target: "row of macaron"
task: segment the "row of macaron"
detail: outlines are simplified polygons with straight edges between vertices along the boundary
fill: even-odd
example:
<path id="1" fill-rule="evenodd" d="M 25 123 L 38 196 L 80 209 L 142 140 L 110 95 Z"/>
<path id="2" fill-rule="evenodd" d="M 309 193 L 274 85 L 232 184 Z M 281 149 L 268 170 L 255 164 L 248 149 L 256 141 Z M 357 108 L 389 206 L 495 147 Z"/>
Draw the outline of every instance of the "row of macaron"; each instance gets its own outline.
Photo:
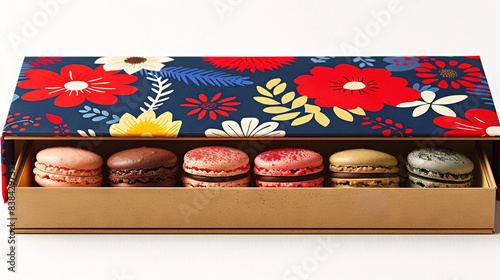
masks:
<path id="1" fill-rule="evenodd" d="M 400 183 L 399 163 L 396 157 L 387 153 L 370 149 L 353 149 L 337 152 L 330 156 L 329 161 L 330 178 L 325 184 L 323 173 L 324 169 L 323 158 L 320 154 L 312 150 L 296 148 L 281 148 L 263 152 L 255 157 L 253 170 L 256 187 L 321 187 L 325 185 L 336 187 L 398 187 Z M 166 149 L 151 147 L 140 147 L 117 152 L 108 158 L 107 163 L 109 170 L 108 179 L 111 187 L 169 187 L 177 185 L 179 168 L 176 154 Z M 234 148 L 222 146 L 208 146 L 193 149 L 185 153 L 182 166 L 183 172 L 181 179 L 183 187 L 247 187 L 250 183 L 250 167 L 248 155 L 242 151 Z M 91 151 L 70 147 L 51 147 L 37 153 L 34 172 L 36 182 L 43 187 L 101 187 L 103 180 L 102 169 L 103 161 L 102 157 Z M 408 181 L 412 187 L 467 187 L 471 185 L 474 165 L 470 159 L 461 154 L 442 147 L 416 149 L 408 154 L 406 165 Z"/>

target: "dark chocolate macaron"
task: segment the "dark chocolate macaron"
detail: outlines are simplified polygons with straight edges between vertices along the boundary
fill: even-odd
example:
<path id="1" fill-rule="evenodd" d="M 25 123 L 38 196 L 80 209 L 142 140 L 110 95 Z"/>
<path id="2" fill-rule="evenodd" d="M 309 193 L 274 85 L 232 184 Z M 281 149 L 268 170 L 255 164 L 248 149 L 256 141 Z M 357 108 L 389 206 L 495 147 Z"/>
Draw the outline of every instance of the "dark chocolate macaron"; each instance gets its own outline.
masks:
<path id="1" fill-rule="evenodd" d="M 465 187 L 469 187 L 472 181 L 474 165 L 472 161 L 467 157 L 459 153 L 443 147 L 433 147 L 431 148 L 424 148 L 415 150 L 409 153 L 407 159 L 407 168 L 409 172 L 408 176 L 411 186 L 416 187 L 434 188 Z"/>
<path id="2" fill-rule="evenodd" d="M 121 151 L 113 155 L 108 159 L 107 164 L 110 170 L 109 175 L 110 186 L 115 187 L 164 187 L 175 186 L 177 181 L 176 177 L 176 173 L 178 169 L 177 160 L 177 156 L 171 151 L 159 148 L 149 147 L 140 147 Z"/>

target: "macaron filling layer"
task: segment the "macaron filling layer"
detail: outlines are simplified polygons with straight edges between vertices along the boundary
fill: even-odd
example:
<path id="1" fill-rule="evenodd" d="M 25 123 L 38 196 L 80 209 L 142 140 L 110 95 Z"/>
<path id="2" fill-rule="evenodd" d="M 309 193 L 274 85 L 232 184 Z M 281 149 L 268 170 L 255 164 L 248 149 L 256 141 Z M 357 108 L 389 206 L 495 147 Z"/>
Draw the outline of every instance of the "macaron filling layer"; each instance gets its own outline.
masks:
<path id="1" fill-rule="evenodd" d="M 414 187 L 427 188 L 464 188 L 471 187 L 472 180 L 466 181 L 451 181 L 434 179 L 421 176 L 411 173 L 409 173 L 408 179 L 410 183 L 410 186 Z"/>
<path id="2" fill-rule="evenodd" d="M 58 182 L 74 184 L 94 184 L 101 183 L 102 181 L 102 176 L 99 175 L 101 174 L 90 176 L 79 176 L 73 175 L 59 174 L 49 173 L 35 168 L 33 171 L 36 177 L 37 176 L 43 179 L 47 179 Z"/>
<path id="3" fill-rule="evenodd" d="M 161 183 L 159 182 L 174 180 L 176 176 L 170 175 L 163 175 L 165 176 L 149 177 L 144 177 L 128 178 L 124 178 L 116 180 L 111 181 L 112 184 L 119 184 L 123 183 L 128 184 L 152 184 Z"/>
<path id="4" fill-rule="evenodd" d="M 254 167 L 254 170 L 255 174 L 259 175 L 276 176 L 283 176 L 293 177 L 311 174 L 316 173 L 323 171 L 323 165 L 318 165 L 318 166 L 293 169 L 289 169 L 279 168 L 273 169 L 257 167 L 258 166 Z"/>
<path id="5" fill-rule="evenodd" d="M 408 171 L 416 175 L 419 175 L 426 178 L 432 179 L 443 180 L 447 180 L 448 178 L 453 179 L 448 181 L 466 181 L 471 180 L 473 176 L 473 172 L 461 174 L 456 174 L 448 172 L 444 173 L 422 168 L 418 168 L 414 167 L 407 163 L 407 167 Z"/>
<path id="6" fill-rule="evenodd" d="M 110 170 L 110 177 L 113 176 L 113 177 L 118 176 L 126 176 L 139 177 L 149 175 L 153 172 L 156 174 L 166 174 L 173 173 L 177 171 L 177 165 L 172 165 L 174 166 L 167 166 L 169 167 L 162 166 L 151 168 L 125 169 L 127 170 Z"/>
<path id="7" fill-rule="evenodd" d="M 184 163 L 183 168 L 188 174 L 200 173 L 204 173 L 203 174 L 195 174 L 198 175 L 208 177 L 229 177 L 237 175 L 243 174 L 248 172 L 250 168 L 250 165 L 248 164 L 244 166 L 229 170 L 217 170 L 205 168 L 199 168 L 195 166 L 188 166 Z M 228 176 L 228 174 L 232 175 Z"/>
<path id="8" fill-rule="evenodd" d="M 445 180 L 438 179 L 426 177 L 422 176 L 417 174 L 411 173 L 411 176 L 416 177 L 414 178 L 420 179 L 431 182 L 439 183 L 454 184 L 461 184 L 471 182 L 472 180 L 461 181 Z M 411 181 L 411 178 L 410 179 Z"/>
<path id="9" fill-rule="evenodd" d="M 398 174 L 394 173 L 364 173 L 344 172 L 331 172 L 331 177 L 334 178 L 343 178 L 347 179 L 360 178 L 393 178 L 398 177 Z"/>
<path id="10" fill-rule="evenodd" d="M 246 174 L 241 174 L 244 176 L 233 176 L 235 177 L 239 177 L 230 181 L 209 181 L 199 180 L 188 176 L 188 174 L 184 174 L 181 179 L 183 183 L 184 187 L 205 188 L 223 188 L 244 187 L 248 187 L 250 180 L 250 176 L 247 172 Z M 201 177 L 206 177 L 205 175 Z"/>
<path id="11" fill-rule="evenodd" d="M 338 165 L 330 164 L 330 171 L 335 172 L 347 172 L 368 173 L 394 173 L 399 171 L 399 170 L 398 166 L 394 165 L 395 166 L 374 166 L 346 165 Z"/>
<path id="12" fill-rule="evenodd" d="M 256 175 L 255 179 L 259 181 L 266 182 L 297 182 L 313 180 L 318 179 L 323 177 L 323 175 L 320 171 L 319 173 L 305 175 L 297 176 L 278 176 L 260 175 Z"/>
<path id="13" fill-rule="evenodd" d="M 36 161 L 35 164 L 35 168 L 41 171 L 52 174 L 68 175 L 75 176 L 93 176 L 102 174 L 102 170 L 99 166 L 99 168 L 91 169 L 79 169 L 55 166 L 44 163 L 43 163 Z"/>
<path id="14" fill-rule="evenodd" d="M 111 170 L 108 178 L 111 183 L 116 184 L 124 183 L 131 184 L 140 183 L 138 184 L 155 183 L 175 179 L 175 174 L 178 168 L 176 164 L 171 166 L 162 166 L 151 168 L 142 168 L 122 170 Z"/>
<path id="15" fill-rule="evenodd" d="M 186 173 L 185 172 L 184 176 L 198 181 L 209 182 L 228 182 L 240 179 L 245 177 L 248 176 L 248 172 L 241 174 L 232 176 L 222 177 L 215 177 L 209 176 L 197 175 Z"/>

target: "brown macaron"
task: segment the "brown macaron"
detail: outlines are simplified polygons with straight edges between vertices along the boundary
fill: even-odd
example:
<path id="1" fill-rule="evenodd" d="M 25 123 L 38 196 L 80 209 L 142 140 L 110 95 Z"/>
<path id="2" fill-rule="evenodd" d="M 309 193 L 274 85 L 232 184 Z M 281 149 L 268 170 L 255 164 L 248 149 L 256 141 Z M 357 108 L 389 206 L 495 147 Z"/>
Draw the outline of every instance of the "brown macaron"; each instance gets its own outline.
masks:
<path id="1" fill-rule="evenodd" d="M 110 170 L 108 178 L 112 187 L 168 187 L 175 186 L 177 182 L 176 173 L 178 169 L 177 160 L 177 156 L 171 151 L 159 148 L 151 147 L 141 147 L 121 151 L 112 155 L 106 162 Z"/>

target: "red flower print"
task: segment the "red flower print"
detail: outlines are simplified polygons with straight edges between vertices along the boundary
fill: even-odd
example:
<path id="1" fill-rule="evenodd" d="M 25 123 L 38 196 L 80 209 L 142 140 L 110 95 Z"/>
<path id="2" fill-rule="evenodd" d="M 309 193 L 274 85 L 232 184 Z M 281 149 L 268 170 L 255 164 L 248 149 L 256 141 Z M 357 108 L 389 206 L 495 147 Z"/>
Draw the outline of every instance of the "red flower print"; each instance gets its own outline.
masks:
<path id="1" fill-rule="evenodd" d="M 413 129 L 409 128 L 404 129 L 403 124 L 395 122 L 391 119 L 385 119 L 385 120 L 380 117 L 376 117 L 375 120 L 370 119 L 370 117 L 363 117 L 362 125 L 367 126 L 371 126 L 371 129 L 382 129 L 382 133 L 384 136 L 401 137 L 410 137 L 408 138 L 414 137 L 410 135 L 413 131 Z"/>
<path id="2" fill-rule="evenodd" d="M 483 76 L 478 67 L 474 67 L 470 64 L 466 63 L 460 63 L 455 60 L 443 61 L 432 58 L 427 62 L 421 62 L 419 67 L 415 68 L 417 77 L 424 78 L 423 83 L 426 84 L 431 84 L 437 82 L 438 87 L 445 89 L 450 86 L 457 90 L 461 85 L 465 87 L 476 87 L 472 82 L 480 82 L 479 78 Z"/>
<path id="3" fill-rule="evenodd" d="M 465 112 L 466 120 L 456 117 L 443 116 L 435 118 L 433 122 L 440 127 L 451 129 L 456 129 L 443 133 L 443 136 L 454 136 L 458 137 L 477 136 L 496 136 L 500 135 L 500 126 L 497 113 L 493 111 L 485 109 L 471 109 Z"/>
<path id="4" fill-rule="evenodd" d="M 201 120 L 208 112 L 209 116 L 212 120 L 216 120 L 218 114 L 227 117 L 230 115 L 225 111 L 237 111 L 237 109 L 229 106 L 234 106 L 242 104 L 239 102 L 230 102 L 237 98 L 235 97 L 231 97 L 218 100 L 223 94 L 219 93 L 209 100 L 206 95 L 202 94 L 199 95 L 199 100 L 191 98 L 186 98 L 186 101 L 191 102 L 188 104 L 181 104 L 181 106 L 186 107 L 197 107 L 186 114 L 191 115 L 198 113 L 198 120 Z"/>
<path id="5" fill-rule="evenodd" d="M 71 137 L 70 133 L 69 135 L 70 129 L 67 128 L 68 124 L 62 124 L 63 120 L 60 116 L 55 115 L 51 114 L 46 114 L 46 117 L 48 121 L 56 125 L 53 128 L 55 129 L 54 133 L 55 133 L 54 137 L 63 137 L 61 136 Z"/>
<path id="6" fill-rule="evenodd" d="M 348 110 L 355 109 L 359 107 L 368 111 L 378 111 L 382 109 L 384 104 L 395 106 L 401 103 L 413 101 L 420 98 L 420 92 L 412 88 L 405 86 L 409 83 L 405 79 L 397 77 L 391 77 L 391 72 L 385 69 L 366 68 L 362 70 L 357 67 L 350 65 L 342 64 L 333 68 L 321 66 L 317 66 L 310 70 L 311 75 L 303 75 L 296 78 L 294 82 L 298 84 L 297 90 L 300 94 L 309 98 L 315 98 L 315 104 L 321 107 L 339 107 Z"/>
<path id="7" fill-rule="evenodd" d="M 4 128 L 4 132 L 8 134 L 15 134 L 24 132 L 32 126 L 34 127 L 38 127 L 40 125 L 39 122 L 42 119 L 39 117 L 33 118 L 28 115 L 21 115 L 21 113 L 15 113 L 7 116 L 7 120 L 5 125 Z"/>
<path id="8" fill-rule="evenodd" d="M 40 58 L 35 58 L 32 60 L 28 61 L 31 67 L 39 67 L 50 64 L 54 64 L 62 61 L 61 58 L 63 57 L 38 57 Z"/>
<path id="9" fill-rule="evenodd" d="M 213 65 L 217 67 L 231 69 L 236 68 L 236 70 L 242 72 L 245 70 L 249 70 L 253 73 L 256 70 L 263 72 L 266 70 L 271 70 L 277 69 L 284 66 L 284 64 L 289 65 L 297 59 L 293 57 L 204 57 L 204 61 L 209 61 Z"/>
<path id="10" fill-rule="evenodd" d="M 136 81 L 137 77 L 125 74 L 113 75 L 120 71 L 105 71 L 102 66 L 99 67 L 94 70 L 84 65 L 69 65 L 62 68 L 59 74 L 51 71 L 38 69 L 26 71 L 25 76 L 28 80 L 22 81 L 18 83 L 18 87 L 26 89 L 36 89 L 22 95 L 21 99 L 28 101 L 39 101 L 55 97 L 54 104 L 60 107 L 72 107 L 82 104 L 85 100 L 102 105 L 110 105 L 115 103 L 119 99 L 114 95 L 130 95 L 137 91 L 136 87 L 126 85 Z"/>

